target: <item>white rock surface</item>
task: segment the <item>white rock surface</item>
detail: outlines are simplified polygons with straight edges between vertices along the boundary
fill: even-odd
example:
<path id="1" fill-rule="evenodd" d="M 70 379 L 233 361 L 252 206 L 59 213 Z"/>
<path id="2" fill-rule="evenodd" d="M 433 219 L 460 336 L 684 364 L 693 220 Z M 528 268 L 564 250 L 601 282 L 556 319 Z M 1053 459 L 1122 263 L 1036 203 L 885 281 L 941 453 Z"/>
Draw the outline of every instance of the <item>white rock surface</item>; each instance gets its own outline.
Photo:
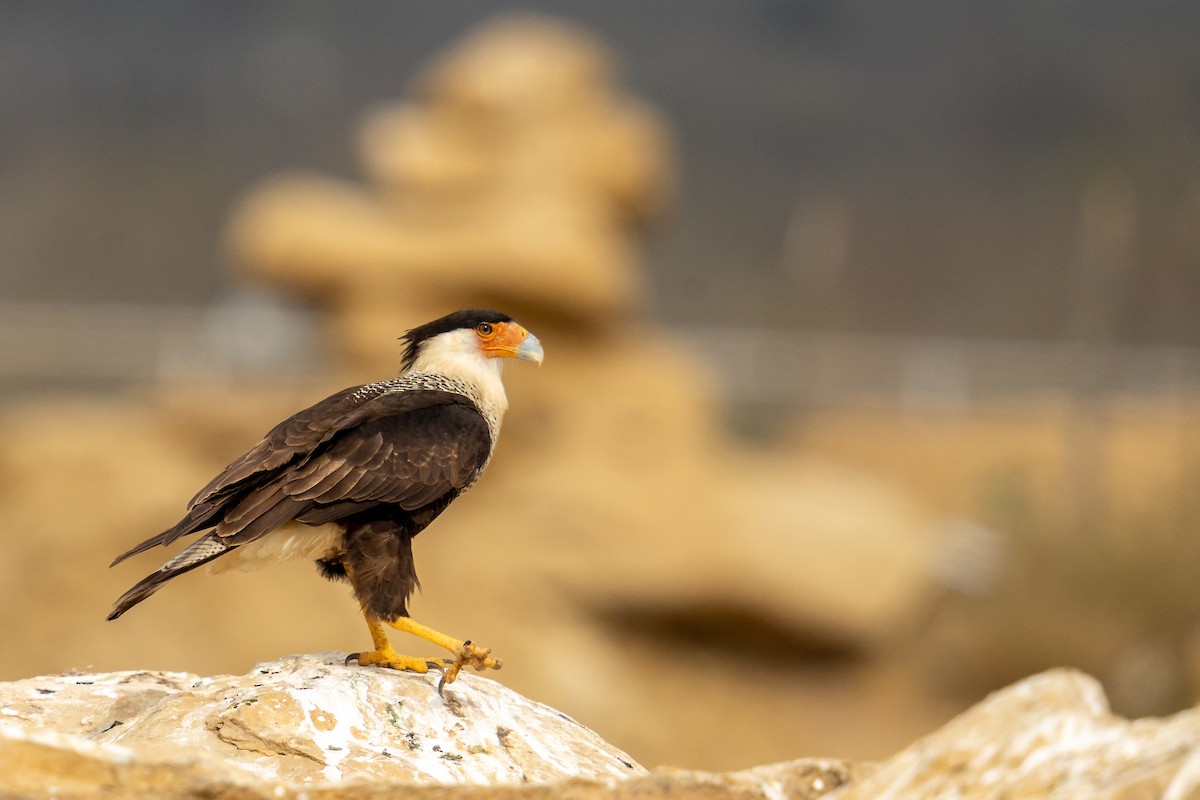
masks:
<path id="1" fill-rule="evenodd" d="M 0 685 L 0 738 L 73 752 L 118 764 L 134 759 L 167 763 L 182 757 L 200 762 L 222 762 L 234 781 L 278 783 L 290 787 L 363 781 L 392 781 L 410 784 L 503 784 L 542 783 L 577 778 L 605 782 L 646 773 L 630 758 L 569 717 L 515 693 L 493 680 L 465 673 L 439 697 L 436 673 L 425 676 L 343 664 L 343 653 L 290 657 L 259 665 L 246 675 L 202 677 L 182 673 L 132 672 L 46 676 Z"/>

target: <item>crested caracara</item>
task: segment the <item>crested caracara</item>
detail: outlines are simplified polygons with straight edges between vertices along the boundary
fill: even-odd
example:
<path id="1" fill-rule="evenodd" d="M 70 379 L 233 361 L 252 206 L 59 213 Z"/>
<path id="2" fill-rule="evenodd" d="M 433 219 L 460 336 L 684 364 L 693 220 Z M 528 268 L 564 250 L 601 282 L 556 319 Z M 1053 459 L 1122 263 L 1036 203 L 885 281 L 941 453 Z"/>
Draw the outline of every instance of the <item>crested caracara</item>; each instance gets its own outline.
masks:
<path id="1" fill-rule="evenodd" d="M 406 605 L 417 584 L 411 540 L 478 479 L 493 454 L 507 402 L 501 376 L 503 361 L 510 357 L 541 364 L 544 352 L 537 338 L 502 312 L 464 309 L 408 331 L 400 377 L 346 389 L 284 420 L 194 496 L 180 522 L 115 558 L 114 565 L 135 554 L 193 533 L 206 533 L 118 598 L 107 618 L 112 621 L 176 576 L 221 558 L 213 567 L 253 568 L 280 559 L 313 558 L 325 578 L 349 581 L 366 619 L 375 649 L 350 656 L 361 664 L 424 672 L 441 663 L 398 654 L 390 645 L 384 625 L 412 633 L 451 651 L 442 683 L 452 682 L 463 666 L 498 669 L 502 663 L 488 649 L 449 637 L 410 619 Z"/>

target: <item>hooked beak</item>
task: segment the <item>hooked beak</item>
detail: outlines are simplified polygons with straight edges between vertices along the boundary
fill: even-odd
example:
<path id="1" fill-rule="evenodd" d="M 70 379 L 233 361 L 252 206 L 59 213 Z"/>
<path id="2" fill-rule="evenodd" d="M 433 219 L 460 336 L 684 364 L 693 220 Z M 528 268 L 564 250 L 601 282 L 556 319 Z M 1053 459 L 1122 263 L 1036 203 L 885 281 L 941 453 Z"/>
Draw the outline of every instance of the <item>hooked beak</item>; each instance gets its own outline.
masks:
<path id="1" fill-rule="evenodd" d="M 533 363 L 539 365 L 543 362 L 544 355 L 542 346 L 538 338 L 532 333 L 526 332 L 526 336 L 516 351 L 515 355 L 517 359 L 528 361 Z"/>

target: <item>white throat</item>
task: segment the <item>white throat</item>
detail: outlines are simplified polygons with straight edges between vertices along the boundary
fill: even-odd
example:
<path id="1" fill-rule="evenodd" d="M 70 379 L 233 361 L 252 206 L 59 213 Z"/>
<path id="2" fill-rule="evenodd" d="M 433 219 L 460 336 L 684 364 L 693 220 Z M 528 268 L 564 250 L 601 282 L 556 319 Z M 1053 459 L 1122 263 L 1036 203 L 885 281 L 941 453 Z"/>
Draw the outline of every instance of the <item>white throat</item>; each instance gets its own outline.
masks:
<path id="1" fill-rule="evenodd" d="M 504 359 L 487 357 L 480 348 L 477 337 L 473 330 L 461 329 L 437 335 L 424 342 L 410 372 L 440 374 L 455 379 L 475 388 L 484 410 L 495 414 L 498 421 L 506 410 L 508 403 L 502 380 L 503 363 Z"/>

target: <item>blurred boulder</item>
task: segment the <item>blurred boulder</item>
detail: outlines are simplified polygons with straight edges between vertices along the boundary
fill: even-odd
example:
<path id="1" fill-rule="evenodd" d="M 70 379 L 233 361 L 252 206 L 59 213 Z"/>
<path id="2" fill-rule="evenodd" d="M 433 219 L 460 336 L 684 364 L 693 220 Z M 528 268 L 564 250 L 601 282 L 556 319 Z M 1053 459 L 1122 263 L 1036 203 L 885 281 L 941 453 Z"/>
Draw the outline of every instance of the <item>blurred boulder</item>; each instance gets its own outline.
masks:
<path id="1" fill-rule="evenodd" d="M 876 798 L 967 798 L 1025 797 L 1103 800 L 1133 800 L 1137 798 L 1187 798 L 1200 796 L 1200 709 L 1191 709 L 1163 719 L 1146 718 L 1130 721 L 1112 715 L 1100 684 L 1085 674 L 1068 670 L 1057 670 L 1031 677 L 996 693 L 935 732 L 887 760 L 873 774 L 833 795 L 840 800 Z"/>
<path id="2" fill-rule="evenodd" d="M 403 204 L 415 198 L 429 199 L 439 206 L 478 207 L 517 196 L 562 194 L 563 201 L 592 197 L 595 211 L 615 224 L 638 224 L 661 215 L 671 190 L 672 146 L 665 122 L 652 107 L 619 92 L 614 58 L 607 46 L 587 32 L 551 18 L 512 14 L 483 26 L 439 59 L 414 83 L 417 102 L 382 108 L 369 115 L 360 138 L 362 158 L 369 173 L 390 197 Z"/>

